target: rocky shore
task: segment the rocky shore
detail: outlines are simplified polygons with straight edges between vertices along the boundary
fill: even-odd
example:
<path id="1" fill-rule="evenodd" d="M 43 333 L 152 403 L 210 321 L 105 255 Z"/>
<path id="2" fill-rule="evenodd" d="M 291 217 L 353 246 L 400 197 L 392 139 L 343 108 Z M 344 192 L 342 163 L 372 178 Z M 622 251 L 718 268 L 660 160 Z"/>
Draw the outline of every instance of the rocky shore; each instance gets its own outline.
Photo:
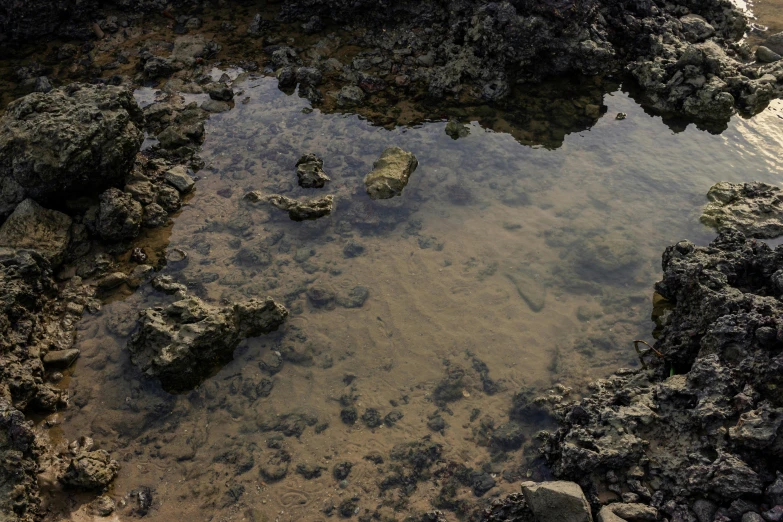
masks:
<path id="1" fill-rule="evenodd" d="M 188 264 L 186 252 L 134 249 L 133 240 L 148 231 L 168 226 L 191 195 L 202 163 L 198 156 L 208 115 L 229 110 L 242 96 L 229 75 L 213 78 L 205 68 L 223 49 L 253 42 L 264 58 L 239 60 L 234 65 L 275 75 L 282 90 L 296 89 L 316 106 L 342 110 L 406 97 L 460 103 L 504 102 L 521 85 L 570 74 L 597 76 L 629 73 L 638 83 L 649 108 L 720 126 L 737 111 L 752 115 L 783 92 L 783 66 L 776 36 L 753 52 L 739 42 L 747 24 L 730 2 L 612 2 L 351 2 L 340 0 L 284 0 L 273 17 L 252 15 L 235 22 L 206 20 L 205 6 L 188 2 L 57 2 L 54 9 L 37 2 L 0 1 L 0 45 L 12 51 L 39 37 L 75 38 L 86 43 L 61 45 L 54 69 L 36 62 L 17 70 L 16 87 L 33 92 L 8 104 L 0 122 L 0 427 L 0 513 L 10 520 L 34 521 L 41 517 L 38 478 L 44 463 L 63 489 L 95 492 L 95 512 L 110 514 L 114 506 L 102 494 L 121 470 L 119 462 L 85 435 L 57 454 L 37 438 L 29 416 L 68 408 L 68 394 L 56 385 L 80 354 L 74 347 L 75 327 L 84 313 L 97 313 L 104 297 L 120 289 L 151 288 L 161 296 L 160 306 L 145 309 L 131 328 L 128 354 L 141 373 L 175 393 L 194 389 L 231 358 L 241 340 L 271 333 L 286 323 L 289 311 L 270 297 L 210 304 L 171 279 L 154 276 L 162 267 Z M 532 417 L 556 420 L 558 429 L 540 433 L 541 454 L 556 481 L 523 482 L 522 493 L 469 505 L 454 498 L 456 487 L 468 487 L 479 498 L 496 484 L 489 472 L 450 464 L 433 471 L 442 483 L 433 506 L 475 520 L 643 522 L 779 522 L 783 516 L 783 443 L 777 438 L 783 419 L 780 391 L 783 360 L 783 247 L 772 248 L 755 239 L 780 235 L 780 189 L 760 184 L 720 184 L 711 190 L 704 222 L 719 229 L 718 239 L 703 248 L 682 240 L 663 253 L 663 278 L 655 287 L 656 344 L 639 344 L 642 370 L 623 370 L 593 385 L 592 395 L 574 402 L 554 393 L 541 400 L 517 394 L 507 424 L 487 430 L 489 447 L 516 450 L 524 441 L 516 422 Z M 401 497 L 440 464 L 441 445 L 426 440 L 395 447 L 390 457 L 396 467 L 379 485 L 381 492 L 399 490 Z M 364 181 L 369 199 L 392 199 L 400 196 L 419 163 L 411 152 L 387 148 Z M 244 200 L 267 203 L 299 223 L 335 213 L 333 195 L 303 199 L 252 191 Z M 138 36 L 147 17 L 164 17 L 177 35 L 172 42 L 129 50 L 122 45 Z M 369 407 L 360 418 L 350 396 L 340 414 L 344 424 L 392 425 L 403 416 L 397 409 L 384 416 Z M 306 154 L 295 167 L 301 188 L 323 188 L 329 180 L 320 158 Z M 259 424 L 289 436 L 318 423 L 300 416 Z M 444 405 L 463 393 L 462 374 L 452 370 L 434 398 Z M 261 470 L 270 482 L 286 475 L 290 458 L 281 448 Z M 139 84 L 161 85 L 163 95 L 140 108 L 129 89 Z M 332 56 L 339 37 L 364 50 L 345 63 Z M 314 307 L 332 307 L 336 295 L 312 286 L 306 296 Z M 498 390 L 485 365 L 475 359 L 472 367 L 488 396 Z M 283 37 L 293 24 L 310 40 L 300 48 Z M 101 64 L 94 41 L 113 47 L 115 61 Z M 321 468 L 299 463 L 295 471 L 307 479 L 320 476 Z M 431 432 L 443 432 L 446 421 L 437 412 L 426 420 Z M 193 34 L 207 22 L 222 28 L 214 38 Z M 352 517 L 356 506 L 348 501 L 328 510 Z M 600 106 L 588 103 L 579 118 L 600 118 Z M 420 521 L 446 521 L 445 513 L 431 510 Z M 541 311 L 544 298 L 524 297 L 533 311 Z M 466 131 L 455 120 L 449 133 L 457 140 Z M 362 254 L 361 245 L 346 250 L 346 257 Z M 200 102 L 187 101 L 183 94 L 202 95 Z M 344 479 L 351 465 L 333 471 Z"/>

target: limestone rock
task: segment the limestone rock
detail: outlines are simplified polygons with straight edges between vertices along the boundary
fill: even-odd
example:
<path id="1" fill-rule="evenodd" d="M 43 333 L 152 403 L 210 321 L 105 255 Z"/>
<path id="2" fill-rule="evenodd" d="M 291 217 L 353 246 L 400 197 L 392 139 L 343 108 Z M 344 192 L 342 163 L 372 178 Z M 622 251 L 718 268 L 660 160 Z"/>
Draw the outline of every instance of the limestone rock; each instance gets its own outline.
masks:
<path id="1" fill-rule="evenodd" d="M 191 191 L 195 183 L 191 174 L 184 166 L 179 165 L 172 168 L 165 173 L 164 180 L 170 185 L 177 189 L 181 193 L 187 193 Z"/>
<path id="2" fill-rule="evenodd" d="M 120 184 L 132 166 L 143 140 L 143 135 L 139 128 L 143 121 L 143 116 L 130 91 L 121 87 L 74 84 L 46 93 L 34 93 L 10 103 L 0 121 L 0 216 L 8 216 L 18 203 L 29 197 L 44 205 L 53 199 L 103 190 L 114 184 Z"/>
<path id="3" fill-rule="evenodd" d="M 133 239 L 139 234 L 143 217 L 143 210 L 141 204 L 134 200 L 132 196 L 115 188 L 112 188 L 101 194 L 96 229 L 101 237 L 108 241 L 121 241 Z"/>
<path id="4" fill-rule="evenodd" d="M 535 483 L 531 482 L 523 482 L 521 486 L 526 500 L 535 517 L 538 522 L 592 522 L 590 507 L 579 485 L 573 482 L 561 481 Z"/>
<path id="5" fill-rule="evenodd" d="M 390 147 L 385 149 L 378 160 L 374 163 L 373 170 L 366 176 L 364 181 L 367 192 L 371 199 L 388 199 L 400 195 L 407 184 L 411 175 L 419 165 L 415 155 L 398 147 Z"/>
<path id="6" fill-rule="evenodd" d="M 218 367 L 232 359 L 234 350 L 243 339 L 269 333 L 277 329 L 286 319 L 288 311 L 269 297 L 264 300 L 254 299 L 221 307 L 209 305 L 195 297 L 186 296 L 162 309 L 147 309 L 141 312 L 137 331 L 132 336 L 127 345 L 133 362 L 148 376 L 160 379 L 165 389 L 172 391 L 184 391 L 197 385 Z"/>
<path id="7" fill-rule="evenodd" d="M 96 450 L 94 451 L 82 451 L 78 453 L 73 457 L 64 474 L 60 477 L 60 481 L 66 486 L 78 489 L 87 490 L 99 489 L 108 486 L 112 480 L 116 477 L 120 467 L 118 463 L 110 457 L 109 453 L 103 450 Z"/>
<path id="8" fill-rule="evenodd" d="M 70 217 L 60 212 L 43 208 L 31 199 L 27 199 L 20 203 L 0 228 L 0 246 L 22 249 L 33 249 L 42 254 L 53 266 L 58 266 L 63 260 L 72 235 L 70 231 L 72 222 Z"/>
<path id="9" fill-rule="evenodd" d="M 736 228 L 748 236 L 758 238 L 774 238 L 783 234 L 783 191 L 778 187 L 759 182 L 739 183 L 720 182 L 711 187 L 707 195 L 710 202 L 704 209 L 701 218 L 702 223 L 719 230 L 729 226 Z"/>
<path id="10" fill-rule="evenodd" d="M 245 195 L 245 199 L 252 202 L 264 201 L 281 210 L 287 211 L 291 220 L 296 221 L 314 220 L 331 214 L 334 204 L 334 198 L 331 194 L 318 198 L 306 198 L 299 200 L 280 195 L 264 195 L 256 190 Z"/>
<path id="11" fill-rule="evenodd" d="M 305 188 L 322 188 L 330 179 L 323 170 L 323 160 L 314 154 L 306 154 L 300 158 L 296 165 L 296 169 L 299 186 Z"/>

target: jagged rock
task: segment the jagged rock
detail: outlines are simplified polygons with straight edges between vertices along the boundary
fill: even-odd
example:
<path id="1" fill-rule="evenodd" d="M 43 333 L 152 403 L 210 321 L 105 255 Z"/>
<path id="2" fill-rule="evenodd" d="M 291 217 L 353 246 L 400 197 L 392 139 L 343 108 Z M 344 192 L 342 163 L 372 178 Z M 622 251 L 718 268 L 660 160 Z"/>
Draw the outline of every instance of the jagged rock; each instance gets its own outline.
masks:
<path id="1" fill-rule="evenodd" d="M 211 99 L 219 101 L 228 102 L 232 101 L 234 98 L 234 93 L 232 88 L 222 83 L 211 83 L 206 86 L 205 90 Z"/>
<path id="2" fill-rule="evenodd" d="M 383 151 L 380 157 L 374 164 L 373 169 L 364 179 L 367 192 L 371 199 L 387 199 L 401 195 L 404 188 L 407 184 L 411 175 L 419 165 L 415 155 L 398 147 L 389 147 Z"/>
<path id="3" fill-rule="evenodd" d="M 164 176 L 164 180 L 170 185 L 177 189 L 181 193 L 185 194 L 191 191 L 195 184 L 195 182 L 191 174 L 186 167 L 180 165 L 172 168 L 167 171 Z"/>
<path id="4" fill-rule="evenodd" d="M 144 137 L 139 128 L 143 121 L 143 116 L 130 91 L 124 88 L 99 85 L 73 84 L 44 94 L 35 93 L 16 100 L 9 104 L 0 120 L 0 216 L 8 216 L 18 203 L 29 197 L 44 205 L 54 198 L 60 201 L 71 194 L 81 196 L 91 192 L 96 193 L 122 181 L 131 168 Z"/>
<path id="5" fill-rule="evenodd" d="M 682 17 L 680 20 L 686 39 L 690 42 L 700 42 L 712 37 L 715 33 L 714 27 L 707 22 L 703 17 L 695 14 L 690 14 Z"/>
<path id="6" fill-rule="evenodd" d="M 101 194 L 96 226 L 96 230 L 102 238 L 108 241 L 123 241 L 135 238 L 140 230 L 143 217 L 143 210 L 141 204 L 134 200 L 132 196 L 115 188 L 112 188 Z"/>
<path id="7" fill-rule="evenodd" d="M 106 488 L 116 476 L 120 468 L 119 463 L 111 458 L 108 452 L 104 450 L 95 450 L 93 451 L 80 451 L 72 458 L 65 472 L 59 479 L 65 486 L 83 490 L 89 490 Z"/>
<path id="8" fill-rule="evenodd" d="M 783 191 L 778 187 L 759 182 L 739 183 L 720 182 L 711 187 L 707 195 L 710 202 L 704 209 L 701 218 L 701 222 L 718 230 L 728 227 L 735 227 L 748 236 L 759 238 L 774 238 L 783 234 Z"/>
<path id="9" fill-rule="evenodd" d="M 35 437 L 32 422 L 26 420 L 23 414 L 12 406 L 9 400 L 0 393 L 0 434 L 0 462 L 4 462 L 0 469 L 0 520 L 31 522 L 37 520 L 40 502 L 38 495 L 39 488 L 37 476 L 39 469 L 38 460 L 43 452 Z"/>
<path id="10" fill-rule="evenodd" d="M 296 170 L 298 178 L 298 183 L 300 187 L 307 188 L 322 188 L 330 179 L 323 170 L 323 160 L 314 154 L 308 154 L 301 157 L 296 164 Z"/>
<path id="11" fill-rule="evenodd" d="M 132 336 L 128 343 L 131 359 L 146 375 L 160 380 L 166 390 L 183 391 L 196 386 L 218 367 L 232 359 L 234 350 L 243 339 L 269 333 L 277 329 L 287 317 L 288 311 L 270 298 L 263 300 L 251 300 L 222 307 L 208 305 L 196 297 L 187 296 L 161 309 L 147 309 L 141 312 L 137 331 Z"/>
<path id="12" fill-rule="evenodd" d="M 592 522 L 590 507 L 582 491 L 577 483 L 562 481 L 554 481 L 552 482 L 523 482 L 521 486 L 526 500 L 535 517 L 537 522 Z"/>
<path id="13" fill-rule="evenodd" d="M 17 249 L 33 249 L 40 253 L 56 268 L 63 260 L 71 238 L 71 230 L 72 221 L 70 217 L 60 212 L 43 208 L 31 199 L 27 199 L 20 203 L 0 228 L 0 247 L 9 247 Z"/>
<path id="14" fill-rule="evenodd" d="M 251 202 L 255 202 L 264 201 L 281 210 L 287 211 L 291 220 L 296 221 L 314 220 L 332 213 L 334 202 L 334 197 L 330 195 L 317 198 L 305 198 L 300 200 L 296 200 L 282 195 L 264 195 L 256 190 L 245 195 L 245 199 Z"/>

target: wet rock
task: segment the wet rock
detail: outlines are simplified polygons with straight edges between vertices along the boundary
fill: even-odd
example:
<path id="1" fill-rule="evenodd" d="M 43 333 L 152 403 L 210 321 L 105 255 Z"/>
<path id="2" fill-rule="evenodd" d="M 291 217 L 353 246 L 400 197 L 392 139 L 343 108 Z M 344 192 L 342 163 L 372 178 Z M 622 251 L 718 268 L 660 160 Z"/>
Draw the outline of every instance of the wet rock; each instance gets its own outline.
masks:
<path id="1" fill-rule="evenodd" d="M 143 210 L 141 205 L 130 195 L 115 188 L 111 188 L 101 194 L 96 227 L 98 234 L 107 241 L 124 241 L 136 238 L 141 228 L 143 217 Z"/>
<path id="2" fill-rule="evenodd" d="M 121 183 L 131 168 L 143 141 L 143 133 L 139 130 L 144 118 L 129 90 L 118 87 L 73 84 L 44 94 L 35 93 L 16 100 L 9 104 L 0 120 L 0 216 L 8 216 L 18 203 L 29 197 L 42 205 L 73 195 L 81 196 Z"/>
<path id="3" fill-rule="evenodd" d="M 115 504 L 111 497 L 104 495 L 100 495 L 89 504 L 89 512 L 94 515 L 100 517 L 107 517 L 113 513 L 115 509 Z"/>
<path id="4" fill-rule="evenodd" d="M 68 349 L 66 350 L 56 350 L 48 352 L 43 358 L 43 363 L 47 368 L 64 369 L 71 366 L 79 356 L 80 352 L 78 349 Z"/>
<path id="5" fill-rule="evenodd" d="M 394 427 L 398 421 L 402 419 L 404 416 L 402 412 L 398 410 L 391 410 L 384 418 L 384 424 L 388 427 Z"/>
<path id="6" fill-rule="evenodd" d="M 448 426 L 443 417 L 439 414 L 435 414 L 428 417 L 427 426 L 429 429 L 437 433 L 443 433 Z"/>
<path id="7" fill-rule="evenodd" d="M 362 415 L 361 419 L 364 424 L 369 428 L 376 428 L 381 426 L 383 422 L 380 412 L 374 408 L 368 408 Z"/>
<path id="8" fill-rule="evenodd" d="M 755 56 L 757 61 L 765 63 L 772 63 L 781 60 L 781 55 L 764 46 L 758 46 L 755 52 Z"/>
<path id="9" fill-rule="evenodd" d="M 34 249 L 40 253 L 55 267 L 62 263 L 71 238 L 71 218 L 60 212 L 43 208 L 31 199 L 26 199 L 16 207 L 14 211 L 0 227 L 0 246 L 5 247 L 28 249 Z"/>
<path id="10" fill-rule="evenodd" d="M 340 417 L 343 423 L 350 426 L 355 424 L 358 418 L 358 412 L 354 406 L 349 406 L 342 409 L 340 413 Z"/>
<path id="11" fill-rule="evenodd" d="M 166 78 L 170 76 L 179 69 L 170 59 L 154 56 L 150 56 L 144 63 L 143 70 L 144 74 L 148 79 L 153 80 L 161 78 Z"/>
<path id="12" fill-rule="evenodd" d="M 173 213 L 179 210 L 182 204 L 180 194 L 174 187 L 166 185 L 162 185 L 158 187 L 158 191 L 156 199 L 156 203 L 169 213 Z"/>
<path id="13" fill-rule="evenodd" d="M 713 522 L 715 514 L 718 508 L 714 503 L 703 499 L 699 499 L 694 502 L 691 507 L 699 522 Z"/>
<path id="14" fill-rule="evenodd" d="M 320 477 L 322 472 L 325 468 L 321 466 L 312 464 L 298 464 L 296 468 L 296 473 L 300 475 L 307 480 L 309 480 Z"/>
<path id="15" fill-rule="evenodd" d="M 190 192 L 193 188 L 196 182 L 193 180 L 192 173 L 185 166 L 176 166 L 167 171 L 164 176 L 165 182 L 184 194 Z"/>
<path id="16" fill-rule="evenodd" d="M 500 426 L 492 433 L 490 441 L 491 445 L 503 451 L 512 451 L 520 449 L 526 438 L 521 425 L 513 420 Z"/>
<path id="17" fill-rule="evenodd" d="M 352 469 L 353 465 L 351 462 L 344 461 L 337 464 L 335 466 L 332 473 L 334 478 L 339 481 L 346 479 L 349 475 Z"/>
<path id="18" fill-rule="evenodd" d="M 701 222 L 718 230 L 728 227 L 735 227 L 750 237 L 765 238 L 774 238 L 783 234 L 783 190 L 774 186 L 758 182 L 736 184 L 727 182 L 720 182 L 711 187 L 707 196 L 710 202 L 702 211 Z"/>
<path id="19" fill-rule="evenodd" d="M 154 496 L 154 490 L 147 486 L 142 486 L 130 492 L 129 496 L 132 503 L 132 513 L 143 518 L 145 516 L 149 513 L 153 506 Z"/>
<path id="20" fill-rule="evenodd" d="M 316 283 L 307 289 L 306 294 L 309 302 L 316 308 L 333 308 L 336 296 L 334 291 L 329 285 Z"/>
<path id="21" fill-rule="evenodd" d="M 590 507 L 579 485 L 573 482 L 559 481 L 537 483 L 533 482 L 523 482 L 521 486 L 526 500 L 538 522 L 592 522 Z"/>
<path id="22" fill-rule="evenodd" d="M 383 152 L 378 160 L 374 163 L 373 170 L 365 177 L 364 181 L 367 192 L 371 199 L 389 199 L 396 196 L 400 196 L 410 177 L 419 164 L 416 158 L 412 153 L 405 151 L 398 147 L 389 147 Z"/>
<path id="23" fill-rule="evenodd" d="M 174 45 L 169 60 L 176 67 L 184 66 L 189 67 L 193 66 L 199 58 L 206 58 L 217 53 L 221 47 L 213 42 L 207 42 L 201 35 L 188 35 L 175 38 Z M 167 76 L 171 73 L 164 75 L 162 76 Z"/>
<path id="24" fill-rule="evenodd" d="M 4 435 L 0 440 L 0 458 L 4 464 L 0 469 L 0 516 L 13 520 L 33 521 L 38 518 L 40 501 L 38 497 L 39 486 L 37 479 L 39 468 L 38 460 L 43 454 L 44 449 L 36 440 L 32 423 L 26 420 L 23 413 L 14 408 L 6 397 L 0 395 L 0 429 Z"/>
<path id="25" fill-rule="evenodd" d="M 59 479 L 65 486 L 83 490 L 101 489 L 107 487 L 116 476 L 120 468 L 119 464 L 110 457 L 109 453 L 103 450 L 82 451 L 72 458 L 65 472 Z"/>
<path id="26" fill-rule="evenodd" d="M 143 207 L 142 225 L 148 228 L 155 228 L 163 226 L 168 222 L 168 212 L 163 207 L 156 203 L 152 203 Z"/>
<path id="27" fill-rule="evenodd" d="M 362 89 L 354 85 L 349 85 L 341 88 L 336 95 L 336 100 L 338 105 L 344 107 L 349 107 L 359 105 L 364 101 L 365 95 Z"/>
<path id="28" fill-rule="evenodd" d="M 778 33 L 774 34 L 765 40 L 765 46 L 774 52 L 778 54 L 783 55 L 783 31 Z"/>
<path id="29" fill-rule="evenodd" d="M 221 83 L 212 83 L 205 86 L 205 92 L 209 95 L 210 99 L 219 101 L 228 102 L 232 101 L 234 98 L 234 93 L 231 87 Z"/>
<path id="30" fill-rule="evenodd" d="M 369 291 L 365 286 L 358 285 L 353 288 L 346 294 L 338 294 L 335 299 L 336 304 L 345 308 L 361 308 L 369 297 Z"/>
<path id="31" fill-rule="evenodd" d="M 684 35 L 689 42 L 700 42 L 712 37 L 715 33 L 715 28 L 711 25 L 701 16 L 694 14 L 689 14 L 680 18 Z"/>
<path id="32" fill-rule="evenodd" d="M 291 220 L 296 221 L 314 220 L 328 215 L 332 213 L 334 202 L 334 197 L 330 195 L 317 198 L 305 198 L 300 200 L 296 200 L 282 195 L 270 195 L 266 196 L 257 191 L 246 194 L 245 199 L 252 202 L 264 201 L 281 210 L 287 211 Z"/>
<path id="33" fill-rule="evenodd" d="M 260 475 L 266 480 L 271 482 L 282 480 L 287 475 L 291 456 L 287 451 L 281 449 L 273 453 L 260 467 Z"/>
<path id="34" fill-rule="evenodd" d="M 322 72 L 313 67 L 299 67 L 296 71 L 296 81 L 302 86 L 307 86 L 316 87 L 321 84 L 322 78 Z"/>
<path id="35" fill-rule="evenodd" d="M 296 164 L 296 169 L 299 186 L 305 188 L 321 188 L 331 179 L 323 172 L 323 160 L 314 154 L 308 154 L 301 157 Z"/>
<path id="36" fill-rule="evenodd" d="M 231 105 L 227 102 L 219 101 L 210 99 L 202 103 L 200 107 L 205 111 L 213 114 L 225 112 L 229 111 L 231 109 Z"/>
<path id="37" fill-rule="evenodd" d="M 457 121 L 451 120 L 446 124 L 445 131 L 448 136 L 455 140 L 468 136 L 470 133 L 470 129 L 468 125 L 461 124 Z"/>
<path id="38" fill-rule="evenodd" d="M 108 291 L 118 287 L 123 284 L 127 282 L 128 278 L 127 274 L 123 272 L 112 272 L 103 277 L 99 280 L 97 284 L 98 288 L 104 291 Z"/>
<path id="39" fill-rule="evenodd" d="M 187 390 L 198 384 L 219 366 L 231 360 L 234 350 L 243 338 L 262 335 L 276 330 L 286 319 L 289 311 L 269 298 L 263 301 L 254 299 L 220 308 L 209 305 L 195 297 L 186 297 L 161 309 L 148 309 L 141 312 L 138 328 L 128 343 L 131 359 L 146 375 L 159 379 L 167 390 Z"/>

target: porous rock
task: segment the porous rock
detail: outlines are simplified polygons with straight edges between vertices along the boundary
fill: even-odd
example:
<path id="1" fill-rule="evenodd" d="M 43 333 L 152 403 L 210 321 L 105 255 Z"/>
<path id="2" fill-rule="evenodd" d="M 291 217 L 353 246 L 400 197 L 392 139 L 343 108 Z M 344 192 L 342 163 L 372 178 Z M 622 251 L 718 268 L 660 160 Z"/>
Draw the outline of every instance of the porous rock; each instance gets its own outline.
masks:
<path id="1" fill-rule="evenodd" d="M 305 198 L 298 200 L 281 195 L 274 194 L 270 195 L 265 195 L 258 191 L 252 191 L 245 196 L 246 200 L 254 203 L 263 201 L 281 210 L 287 211 L 290 219 L 296 221 L 314 220 L 331 214 L 334 204 L 334 196 L 330 195 L 316 198 Z"/>
<path id="2" fill-rule="evenodd" d="M 254 299 L 221 307 L 212 306 L 193 296 L 185 297 L 161 309 L 147 309 L 141 312 L 137 330 L 127 344 L 133 362 L 147 375 L 160 380 L 165 389 L 173 391 L 187 390 L 197 385 L 218 367 L 232 359 L 234 350 L 243 339 L 269 333 L 277 329 L 286 319 L 288 311 L 269 297 L 264 300 Z"/>
<path id="3" fill-rule="evenodd" d="M 373 169 L 364 179 L 366 190 L 371 199 L 388 199 L 401 195 L 403 190 L 408 183 L 410 176 L 418 166 L 418 161 L 414 155 L 398 147 L 389 147 L 383 151 L 380 157 L 374 164 Z"/>
<path id="4" fill-rule="evenodd" d="M 112 185 L 121 183 L 131 168 L 144 137 L 139 128 L 143 121 L 142 113 L 129 90 L 121 87 L 72 84 L 48 93 L 32 93 L 9 104 L 0 120 L 0 216 L 8 216 L 18 203 L 29 197 L 44 205 L 54 198 L 59 199 L 70 194 L 82 195 L 103 190 Z"/>
<path id="5" fill-rule="evenodd" d="M 300 158 L 296 164 L 296 169 L 299 186 L 306 188 L 322 188 L 330 179 L 323 170 L 323 160 L 314 154 L 306 154 Z"/>
<path id="6" fill-rule="evenodd" d="M 26 199 L 16 207 L 14 211 L 6 220 L 0 228 L 0 246 L 21 249 L 32 249 L 38 251 L 54 266 L 59 265 L 63 260 L 71 238 L 71 227 L 72 221 L 70 217 L 60 212 L 43 208 L 31 199 Z"/>
<path id="7" fill-rule="evenodd" d="M 118 462 L 112 459 L 108 452 L 104 450 L 96 450 L 92 451 L 81 451 L 72 458 L 65 472 L 60 478 L 61 483 L 68 487 L 84 490 L 89 490 L 106 488 L 116 476 L 120 467 Z"/>
<path id="8" fill-rule="evenodd" d="M 573 482 L 561 481 L 554 481 L 550 482 L 523 482 L 521 486 L 527 503 L 538 522 L 592 522 L 590 507 L 579 485 Z"/>
<path id="9" fill-rule="evenodd" d="M 718 230 L 728 227 L 734 227 L 750 237 L 763 238 L 773 238 L 783 234 L 783 191 L 778 187 L 759 182 L 739 183 L 719 182 L 709 189 L 707 196 L 710 202 L 704 209 L 701 218 L 703 223 Z"/>

